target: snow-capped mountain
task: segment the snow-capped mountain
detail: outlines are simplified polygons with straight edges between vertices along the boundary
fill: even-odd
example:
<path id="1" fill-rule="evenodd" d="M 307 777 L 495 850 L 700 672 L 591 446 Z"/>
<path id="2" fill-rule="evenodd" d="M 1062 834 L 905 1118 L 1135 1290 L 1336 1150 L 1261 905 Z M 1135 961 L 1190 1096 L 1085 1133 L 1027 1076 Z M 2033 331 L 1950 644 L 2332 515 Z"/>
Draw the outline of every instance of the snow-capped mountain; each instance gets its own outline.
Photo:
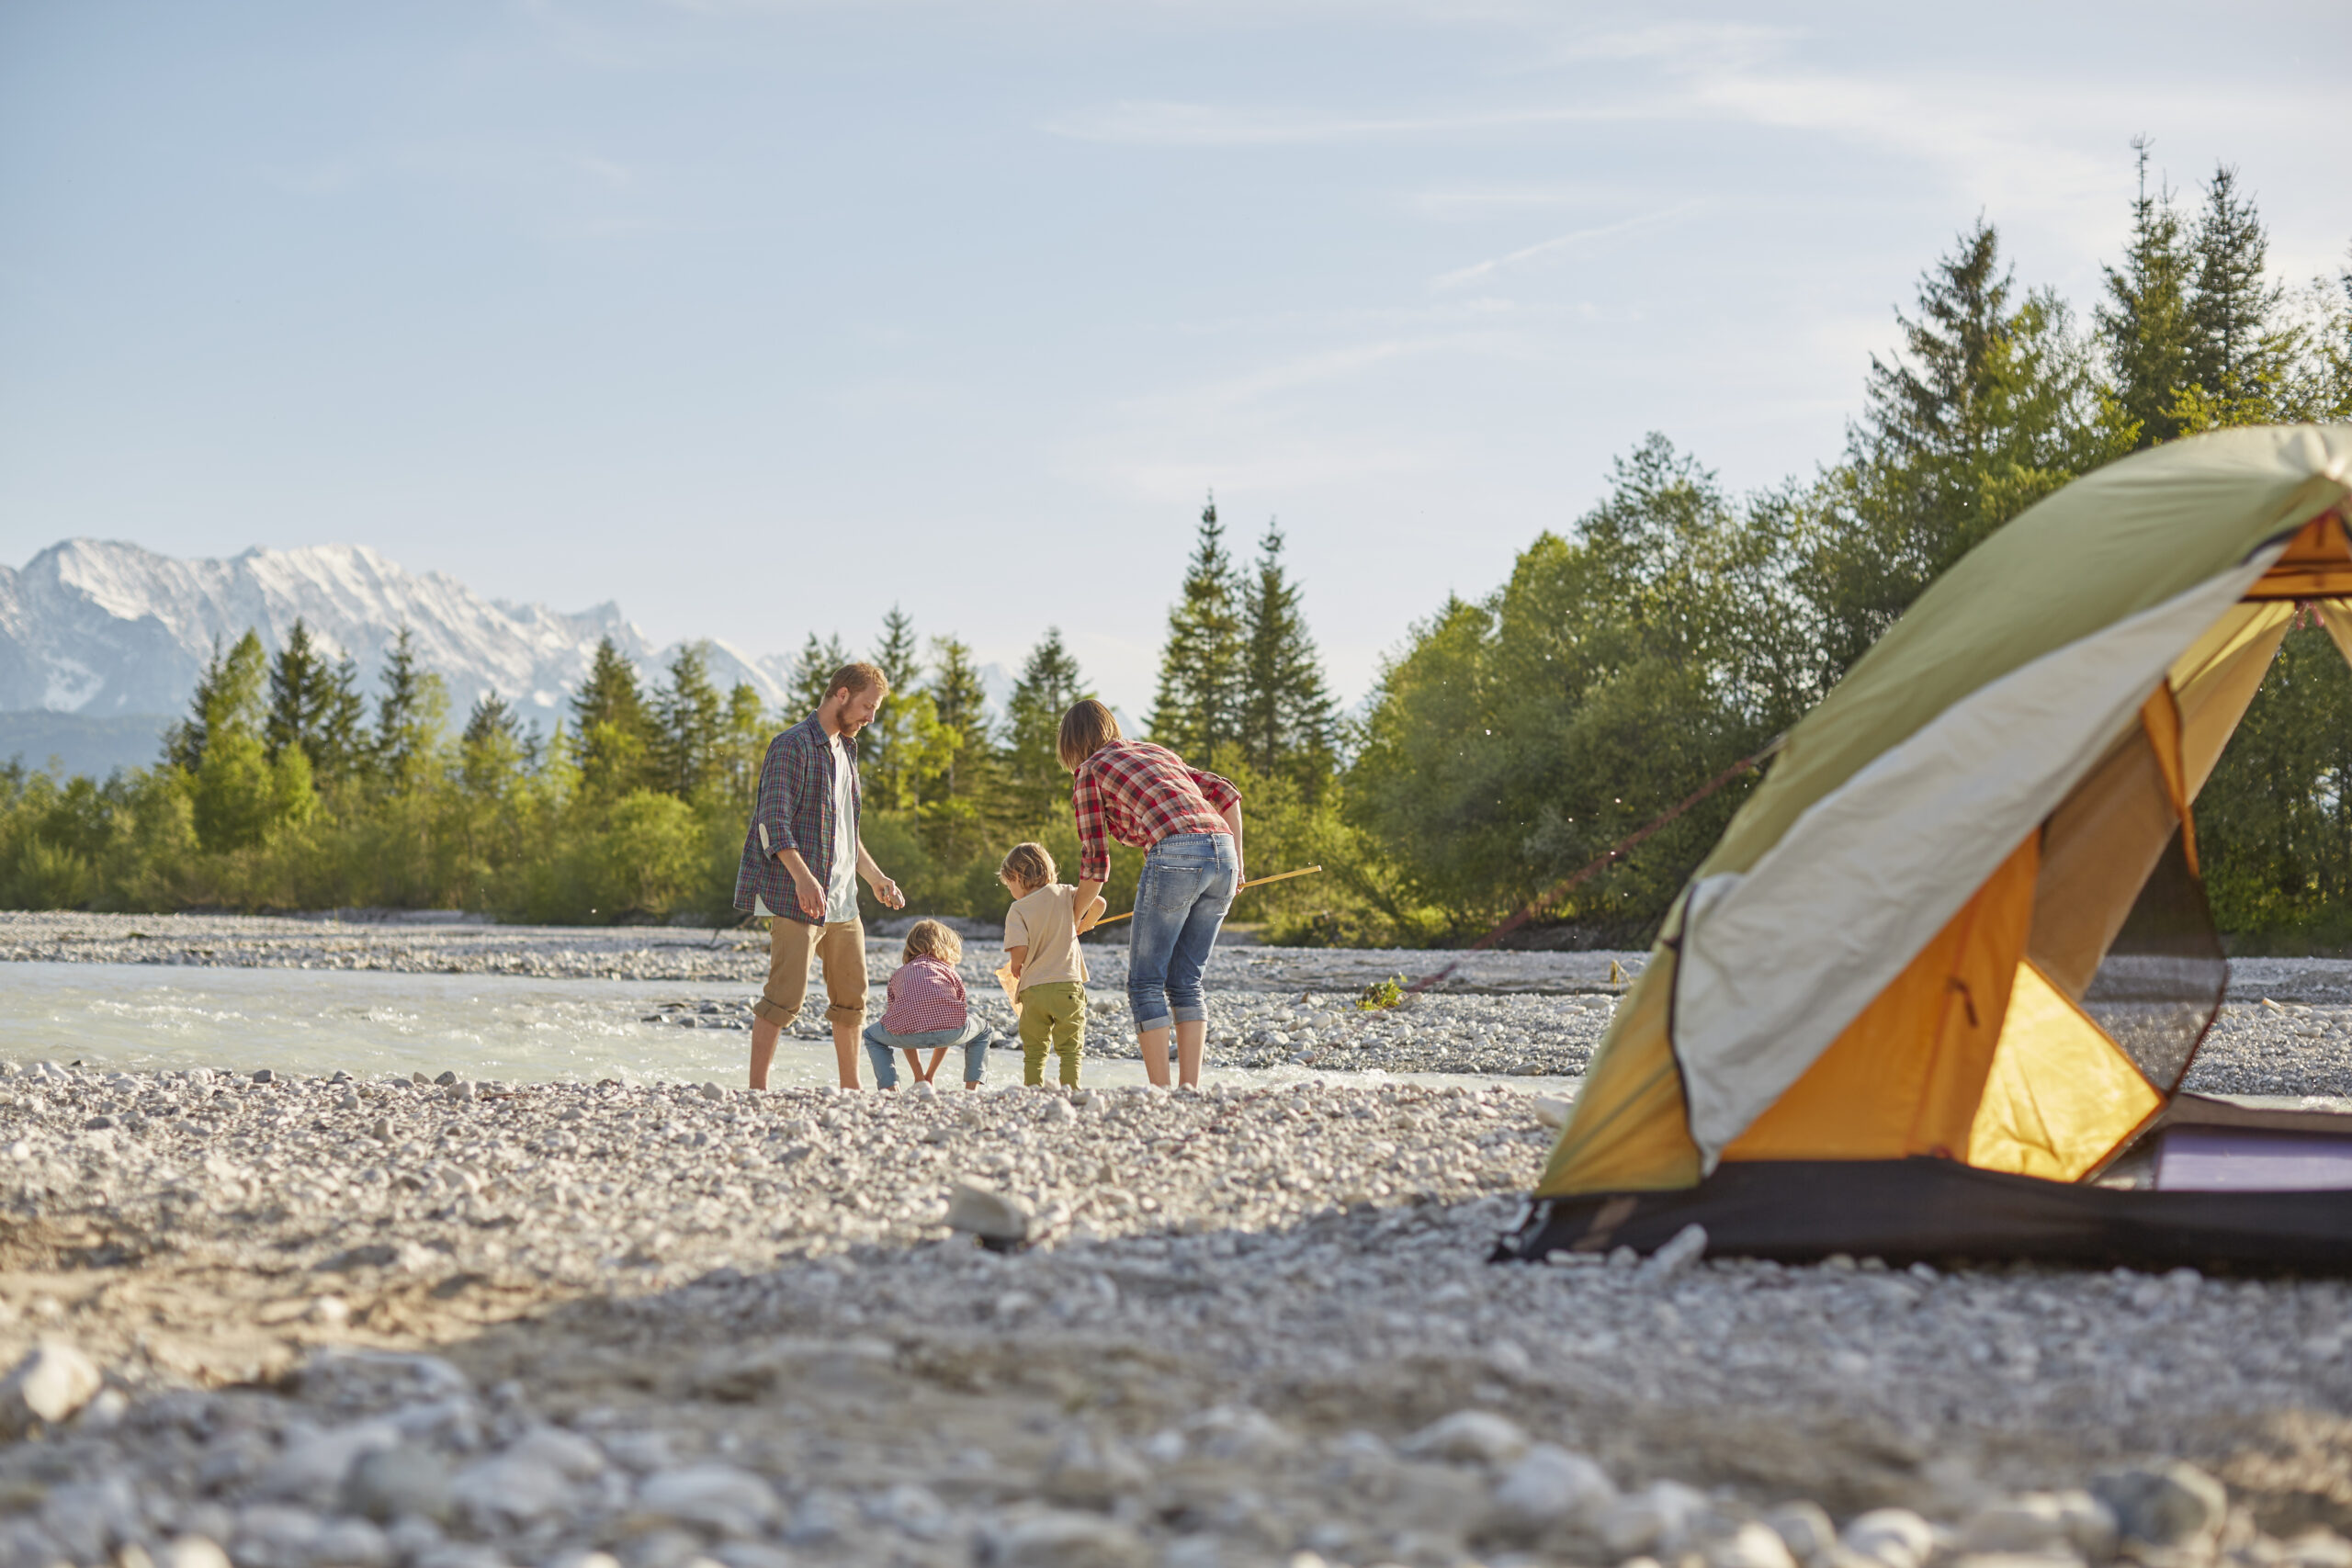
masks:
<path id="1" fill-rule="evenodd" d="M 331 545 L 284 550 L 252 549 L 229 559 L 176 559 L 127 543 L 76 539 L 44 549 L 20 570 L 0 566 L 0 712 L 36 710 L 96 716 L 177 714 L 187 703 L 217 638 L 224 647 L 252 626 L 274 655 L 299 617 L 330 655 L 351 654 L 371 694 L 385 654 L 403 624 L 411 628 L 423 663 L 447 682 L 453 721 L 459 722 L 479 696 L 493 690 L 542 728 L 550 730 L 586 672 L 599 639 L 607 637 L 651 680 L 675 649 L 658 649 L 609 602 L 575 614 L 484 599 L 445 573 L 413 574 L 367 547 Z M 782 700 L 791 660 L 777 654 L 756 660 L 715 641 L 710 644 L 711 678 L 722 689 L 748 681 L 770 707 Z"/>

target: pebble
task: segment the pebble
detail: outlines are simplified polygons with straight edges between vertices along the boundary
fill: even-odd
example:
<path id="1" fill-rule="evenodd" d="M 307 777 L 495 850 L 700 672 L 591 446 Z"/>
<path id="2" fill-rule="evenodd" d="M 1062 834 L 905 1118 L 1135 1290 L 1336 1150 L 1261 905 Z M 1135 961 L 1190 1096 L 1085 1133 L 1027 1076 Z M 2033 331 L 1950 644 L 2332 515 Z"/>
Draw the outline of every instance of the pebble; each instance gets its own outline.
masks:
<path id="1" fill-rule="evenodd" d="M 1934 1529 L 1919 1514 L 1905 1508 L 1882 1508 L 1864 1513 L 1849 1522 L 1841 1535 L 1841 1544 L 1849 1551 L 1883 1568 L 1923 1568 L 1934 1550 Z"/>
<path id="2" fill-rule="evenodd" d="M 97 1394 L 104 1383 L 100 1371 L 82 1351 L 68 1344 L 59 1342 L 38 1344 L 25 1353 L 0 1385 L 0 1430 L 18 1436 L 34 1423 L 59 1423 L 77 1413 Z"/>
<path id="3" fill-rule="evenodd" d="M 1508 1418 L 1487 1411 L 1464 1410 L 1449 1415 L 1414 1433 L 1399 1448 L 1408 1456 L 1452 1461 L 1501 1465 L 1518 1458 L 1528 1450 L 1529 1439 L 1523 1429 Z"/>
<path id="4" fill-rule="evenodd" d="M 405 1516 L 438 1520 L 447 1518 L 451 1506 L 449 1472 L 446 1462 L 432 1450 L 403 1444 L 361 1454 L 354 1462 L 344 1482 L 340 1501 L 345 1511 L 382 1524 Z"/>
<path id="5" fill-rule="evenodd" d="M 2227 1511 L 2228 1496 L 2219 1482 L 2193 1465 L 2178 1462 L 2160 1466 L 2131 1468 L 2104 1473 L 2092 1481 L 2089 1492 L 2111 1511 L 2117 1530 L 2125 1540 L 2159 1548 L 2191 1546 L 2211 1540 L 2220 1530 Z"/>

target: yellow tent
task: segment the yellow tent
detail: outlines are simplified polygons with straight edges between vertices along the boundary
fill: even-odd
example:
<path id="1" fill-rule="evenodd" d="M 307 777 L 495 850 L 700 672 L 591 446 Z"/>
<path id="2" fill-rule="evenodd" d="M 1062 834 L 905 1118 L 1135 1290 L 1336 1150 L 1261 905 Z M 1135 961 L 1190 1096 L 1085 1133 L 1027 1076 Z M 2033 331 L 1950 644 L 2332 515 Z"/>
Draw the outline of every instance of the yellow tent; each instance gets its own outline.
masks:
<path id="1" fill-rule="evenodd" d="M 2078 480 L 2017 518 L 1939 579 L 1789 737 L 1771 770 L 1673 907 L 1647 968 L 1619 1010 L 1537 1190 L 1535 1210 L 1503 1255 L 1659 1241 L 1690 1218 L 1708 1224 L 1713 1246 L 1795 1254 L 1951 1247 L 2114 1253 L 2111 1208 L 2013 1249 L 1974 1211 L 2106 1190 L 2083 1186 L 2166 1112 L 2226 980 L 2199 884 L 2192 806 L 2301 604 L 2314 609 L 2352 659 L 2352 425 L 2222 432 L 2140 454 Z M 2352 1192 L 2311 1203 L 2318 1231 L 2290 1246 L 2352 1257 Z M 2184 1194 L 2109 1192 L 2202 1225 Z"/>

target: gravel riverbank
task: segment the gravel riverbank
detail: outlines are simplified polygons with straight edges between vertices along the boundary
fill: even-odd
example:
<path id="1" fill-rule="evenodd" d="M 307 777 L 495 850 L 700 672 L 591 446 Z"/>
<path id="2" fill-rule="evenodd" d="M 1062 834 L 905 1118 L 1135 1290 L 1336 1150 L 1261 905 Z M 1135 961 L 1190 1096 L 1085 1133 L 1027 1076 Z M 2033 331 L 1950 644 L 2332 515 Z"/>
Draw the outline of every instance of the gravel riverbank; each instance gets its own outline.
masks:
<path id="1" fill-rule="evenodd" d="M 1212 959 L 1210 1062 L 1227 1068 L 1308 1063 L 1320 1069 L 1575 1076 L 1583 1074 L 1629 976 L 1638 975 L 1647 955 L 1634 953 L 1454 953 L 1411 950 L 1293 949 L 1229 944 Z M 700 993 L 652 1004 L 647 1020 L 682 1028 L 744 1030 L 767 957 L 763 933 L 657 928 L 555 928 L 338 921 L 232 916 L 133 916 L 0 912 L 0 961 L 62 961 L 677 982 Z M 2230 1001 L 2201 1050 L 2188 1086 L 2210 1092 L 2352 1097 L 2352 961 L 2245 959 L 2233 962 Z M 1091 1056 L 1135 1057 L 1124 997 L 1125 950 L 1115 944 L 1090 944 Z M 1001 959 L 992 941 L 970 939 L 961 969 L 982 1018 L 1008 1032 L 1013 1021 L 989 972 Z M 1444 985 L 1396 1011 L 1359 1012 L 1354 1003 L 1365 987 L 1393 976 L 1415 979 L 1458 962 L 1460 968 Z M 900 952 L 896 938 L 873 937 L 867 945 L 875 1006 Z M 820 992 L 794 1032 L 810 1041 L 827 1037 Z"/>
<path id="2" fill-rule="evenodd" d="M 1882 1568 L 2106 1562 L 2345 1567 L 2352 1513 L 2352 1382 L 2345 1284 L 2037 1271 L 1954 1273 L 1713 1263 L 1492 1267 L 1483 1261 L 1549 1144 L 1526 1095 L 1387 1084 L 1250 1090 L 897 1094 L 117 1075 L 42 1066 L 0 1078 L 0 1364 L 23 1364 L 1 1393 L 0 1563 L 218 1564 L 206 1541 L 258 1568 L 493 1568 L 496 1563 L 755 1568 L 797 1563 L 1091 1565 L 1703 1562 L 1707 1568 Z M 999 1256 L 944 1224 L 958 1182 L 966 1213 L 1024 1222 L 1036 1245 Z"/>

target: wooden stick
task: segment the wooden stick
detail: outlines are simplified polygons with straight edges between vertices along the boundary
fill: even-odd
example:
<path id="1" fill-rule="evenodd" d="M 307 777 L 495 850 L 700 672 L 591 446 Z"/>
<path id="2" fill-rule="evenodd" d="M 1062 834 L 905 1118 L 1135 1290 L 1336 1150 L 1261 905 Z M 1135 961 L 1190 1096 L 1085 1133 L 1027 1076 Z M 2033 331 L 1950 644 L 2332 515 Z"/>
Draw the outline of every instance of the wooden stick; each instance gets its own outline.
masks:
<path id="1" fill-rule="evenodd" d="M 1324 869 L 1318 864 L 1247 881 L 1236 889 L 1236 893 L 1272 883 L 1319 873 Z M 1132 911 L 1110 916 L 1097 922 L 1092 929 L 1132 919 Z"/>

